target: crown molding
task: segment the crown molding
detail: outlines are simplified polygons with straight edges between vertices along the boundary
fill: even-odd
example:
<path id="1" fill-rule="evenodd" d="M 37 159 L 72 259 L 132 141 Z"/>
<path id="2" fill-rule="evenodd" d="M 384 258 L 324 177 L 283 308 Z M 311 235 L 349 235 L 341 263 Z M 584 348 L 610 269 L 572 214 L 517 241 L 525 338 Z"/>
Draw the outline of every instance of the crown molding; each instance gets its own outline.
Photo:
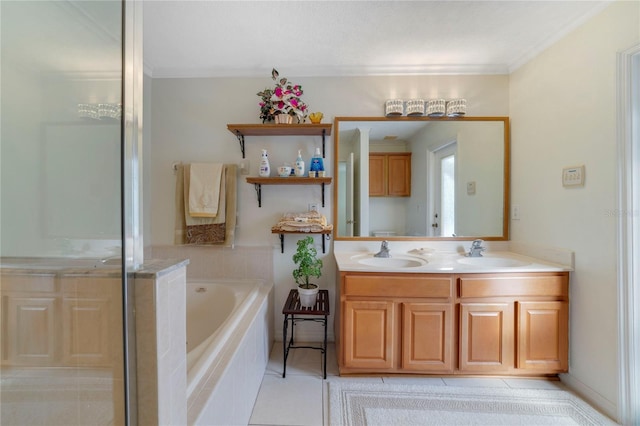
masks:
<path id="1" fill-rule="evenodd" d="M 508 66 L 501 64 L 489 64 L 485 65 L 421 65 L 389 66 L 317 67 L 294 67 L 288 69 L 288 74 L 300 77 L 342 77 L 365 76 L 399 76 L 422 75 L 504 75 L 508 74 Z M 144 68 L 147 75 L 153 78 L 213 78 L 236 77 L 263 77 L 266 69 L 209 68 L 159 67 L 154 67 L 147 63 Z"/>

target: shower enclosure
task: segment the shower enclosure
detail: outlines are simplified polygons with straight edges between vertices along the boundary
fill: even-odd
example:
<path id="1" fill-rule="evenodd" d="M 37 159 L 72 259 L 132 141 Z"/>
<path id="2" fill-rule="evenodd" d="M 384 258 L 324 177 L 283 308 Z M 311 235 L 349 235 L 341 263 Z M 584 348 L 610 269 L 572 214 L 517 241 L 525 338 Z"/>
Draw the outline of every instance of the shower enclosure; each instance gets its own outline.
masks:
<path id="1" fill-rule="evenodd" d="M 135 393 L 132 332 L 130 275 L 141 264 L 140 183 L 141 103 L 141 6 L 129 1 L 77 1 L 73 0 L 17 1 L 0 1 L 1 84 L 0 125 L 0 378 L 0 424 L 22 424 L 108 425 L 135 424 Z"/>

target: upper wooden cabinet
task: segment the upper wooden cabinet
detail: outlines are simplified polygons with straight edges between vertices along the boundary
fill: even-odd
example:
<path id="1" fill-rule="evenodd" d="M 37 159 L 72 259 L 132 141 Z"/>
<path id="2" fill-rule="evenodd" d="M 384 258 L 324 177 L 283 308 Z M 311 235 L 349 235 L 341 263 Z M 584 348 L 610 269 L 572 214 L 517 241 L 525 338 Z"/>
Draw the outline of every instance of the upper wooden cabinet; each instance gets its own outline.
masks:
<path id="1" fill-rule="evenodd" d="M 411 152 L 394 152 L 384 153 L 372 152 L 369 156 L 369 195 L 373 197 L 390 196 L 406 197 L 411 195 Z"/>

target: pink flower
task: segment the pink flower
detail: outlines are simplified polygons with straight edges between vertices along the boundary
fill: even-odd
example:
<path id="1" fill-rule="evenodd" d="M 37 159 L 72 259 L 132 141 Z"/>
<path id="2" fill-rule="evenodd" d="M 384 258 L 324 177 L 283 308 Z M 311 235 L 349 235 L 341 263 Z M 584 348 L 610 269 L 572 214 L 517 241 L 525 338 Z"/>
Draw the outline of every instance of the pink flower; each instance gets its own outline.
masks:
<path id="1" fill-rule="evenodd" d="M 286 114 L 297 115 L 302 121 L 306 116 L 307 106 L 300 98 L 303 93 L 302 86 L 297 84 L 295 85 L 289 83 L 285 77 L 276 82 L 276 87 L 272 90 L 267 89 L 257 94 L 263 98 L 259 105 L 262 109 L 271 108 L 269 112 L 261 114 L 261 118 L 270 120 L 272 115 L 281 113 Z M 279 75 L 275 69 L 272 69 L 272 80 L 276 80 Z"/>

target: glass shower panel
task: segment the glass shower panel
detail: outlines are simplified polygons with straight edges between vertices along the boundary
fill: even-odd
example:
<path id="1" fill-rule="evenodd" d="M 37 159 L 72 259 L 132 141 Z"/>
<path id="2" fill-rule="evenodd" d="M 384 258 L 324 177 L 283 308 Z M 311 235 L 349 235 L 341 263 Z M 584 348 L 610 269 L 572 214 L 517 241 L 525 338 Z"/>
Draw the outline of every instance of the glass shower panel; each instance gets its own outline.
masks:
<path id="1" fill-rule="evenodd" d="M 4 1 L 0 2 L 1 81 L 0 164 L 1 345 L 0 354 L 0 421 L 1 425 L 22 424 L 108 425 L 125 423 L 125 390 L 123 336 L 123 283 L 121 201 L 123 4 L 119 1 Z"/>

